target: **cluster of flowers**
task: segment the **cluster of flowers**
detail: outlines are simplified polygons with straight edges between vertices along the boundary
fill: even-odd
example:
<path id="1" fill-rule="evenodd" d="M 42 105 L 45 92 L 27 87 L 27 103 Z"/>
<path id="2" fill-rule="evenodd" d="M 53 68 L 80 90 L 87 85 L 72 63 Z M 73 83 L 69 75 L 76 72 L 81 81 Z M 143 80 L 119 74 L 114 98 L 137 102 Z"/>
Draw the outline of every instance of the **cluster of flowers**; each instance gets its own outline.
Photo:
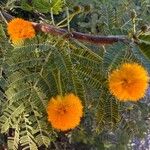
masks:
<path id="1" fill-rule="evenodd" d="M 136 63 L 125 63 L 121 65 L 120 66 L 120 67 L 111 72 L 110 73 L 108 79 L 108 84 L 110 92 L 119 100 L 122 101 L 137 101 L 141 99 L 145 94 L 148 87 L 149 78 L 148 73 L 145 69 L 145 68 L 140 65 Z M 77 96 L 72 93 L 69 93 L 64 96 L 59 96 L 59 95 L 54 98 L 51 98 L 48 104 L 47 111 L 48 116 L 48 120 L 54 128 L 59 130 L 64 131 L 75 128 L 75 127 L 79 125 L 81 118 L 83 115 L 83 106 L 81 101 L 78 96 Z M 8 33 L 13 43 L 29 38 L 33 38 L 35 36 L 35 32 L 34 27 L 33 27 L 31 22 L 22 19 L 16 18 L 18 19 L 14 19 L 8 23 Z"/>

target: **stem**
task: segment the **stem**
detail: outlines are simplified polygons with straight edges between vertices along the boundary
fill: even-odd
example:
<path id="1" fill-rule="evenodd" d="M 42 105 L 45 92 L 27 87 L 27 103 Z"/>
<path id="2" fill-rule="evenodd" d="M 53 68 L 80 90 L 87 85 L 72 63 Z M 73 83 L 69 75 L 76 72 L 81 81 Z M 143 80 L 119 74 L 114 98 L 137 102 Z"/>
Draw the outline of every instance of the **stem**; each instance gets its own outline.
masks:
<path id="1" fill-rule="evenodd" d="M 58 83 L 59 93 L 62 97 L 63 95 L 61 82 L 60 70 L 58 70 Z"/>
<path id="2" fill-rule="evenodd" d="M 50 13 L 51 14 L 52 24 L 55 25 L 54 17 L 52 7 Z M 50 0 L 50 3 L 52 3 L 52 0 Z"/>
<path id="3" fill-rule="evenodd" d="M 133 22 L 133 32 L 135 35 L 136 31 L 136 22 L 135 17 L 132 22 Z"/>
<path id="4" fill-rule="evenodd" d="M 69 17 L 70 19 L 69 10 L 67 6 L 66 7 L 67 20 L 67 24 L 68 30 L 70 33 L 70 22 Z M 64 0 L 64 4 L 66 5 L 66 0 Z"/>
<path id="5" fill-rule="evenodd" d="M 62 20 L 56 25 L 59 27 L 65 27 L 66 25 L 67 24 L 62 24 L 66 22 L 68 18 L 66 18 Z M 69 16 L 69 23 L 71 21 L 74 16 L 78 14 L 76 11 L 75 13 L 74 13 L 70 15 Z"/>

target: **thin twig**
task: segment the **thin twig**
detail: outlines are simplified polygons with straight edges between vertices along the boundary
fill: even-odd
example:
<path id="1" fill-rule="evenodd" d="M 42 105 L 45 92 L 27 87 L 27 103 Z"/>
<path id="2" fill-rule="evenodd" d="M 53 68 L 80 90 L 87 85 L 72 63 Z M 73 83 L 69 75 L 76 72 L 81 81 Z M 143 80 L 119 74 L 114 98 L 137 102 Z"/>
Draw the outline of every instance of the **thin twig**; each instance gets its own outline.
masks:
<path id="1" fill-rule="evenodd" d="M 8 22 L 14 18 L 16 18 L 11 15 L 3 11 L 0 11 L 0 12 L 2 19 L 6 19 L 3 21 L 7 22 L 6 21 Z"/>

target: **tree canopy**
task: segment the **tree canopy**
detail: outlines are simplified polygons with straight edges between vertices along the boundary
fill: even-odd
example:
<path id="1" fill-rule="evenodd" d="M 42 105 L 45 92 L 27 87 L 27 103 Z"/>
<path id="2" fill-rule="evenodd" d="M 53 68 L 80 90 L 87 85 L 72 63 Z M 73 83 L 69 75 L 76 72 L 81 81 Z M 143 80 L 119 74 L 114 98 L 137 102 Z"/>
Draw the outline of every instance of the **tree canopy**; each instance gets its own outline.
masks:
<path id="1" fill-rule="evenodd" d="M 150 0 L 81 0 L 2 0 L 0 2 L 0 105 L 0 149 L 5 150 L 109 150 L 138 150 L 150 148 L 149 140 L 150 128 L 150 91 L 149 84 L 150 62 Z"/>

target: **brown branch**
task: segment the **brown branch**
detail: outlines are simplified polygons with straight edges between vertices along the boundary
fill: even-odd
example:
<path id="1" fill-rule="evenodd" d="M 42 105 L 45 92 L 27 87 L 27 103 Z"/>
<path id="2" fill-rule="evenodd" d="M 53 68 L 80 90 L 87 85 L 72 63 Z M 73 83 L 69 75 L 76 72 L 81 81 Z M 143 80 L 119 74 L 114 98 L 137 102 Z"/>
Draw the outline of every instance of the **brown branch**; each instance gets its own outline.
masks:
<path id="1" fill-rule="evenodd" d="M 68 32 L 68 30 L 59 28 L 52 25 L 36 23 L 33 23 L 33 26 L 39 31 L 43 31 L 41 32 L 48 33 L 54 35 L 61 35 L 65 38 L 72 39 L 76 39 L 82 42 L 85 42 L 97 45 L 106 44 L 112 44 L 116 42 L 123 42 L 127 43 L 128 41 L 128 40 L 126 36 L 101 36 L 91 35 L 79 32 L 71 31 L 73 32 Z"/>
<path id="2" fill-rule="evenodd" d="M 54 35 L 62 36 L 63 38 L 70 39 L 74 39 L 79 40 L 79 41 L 88 43 L 97 45 L 112 44 L 116 42 L 120 42 L 127 43 L 130 41 L 126 36 L 99 36 L 87 34 L 79 32 L 74 32 L 76 31 L 69 32 L 69 31 L 65 29 L 59 28 L 55 26 L 41 23 L 36 23 L 34 22 L 32 23 L 34 27 L 37 31 L 45 32 L 43 33 L 48 33 Z M 13 18 L 15 18 L 9 14 L 5 12 L 2 12 L 3 15 L 7 21 L 9 21 Z"/>

